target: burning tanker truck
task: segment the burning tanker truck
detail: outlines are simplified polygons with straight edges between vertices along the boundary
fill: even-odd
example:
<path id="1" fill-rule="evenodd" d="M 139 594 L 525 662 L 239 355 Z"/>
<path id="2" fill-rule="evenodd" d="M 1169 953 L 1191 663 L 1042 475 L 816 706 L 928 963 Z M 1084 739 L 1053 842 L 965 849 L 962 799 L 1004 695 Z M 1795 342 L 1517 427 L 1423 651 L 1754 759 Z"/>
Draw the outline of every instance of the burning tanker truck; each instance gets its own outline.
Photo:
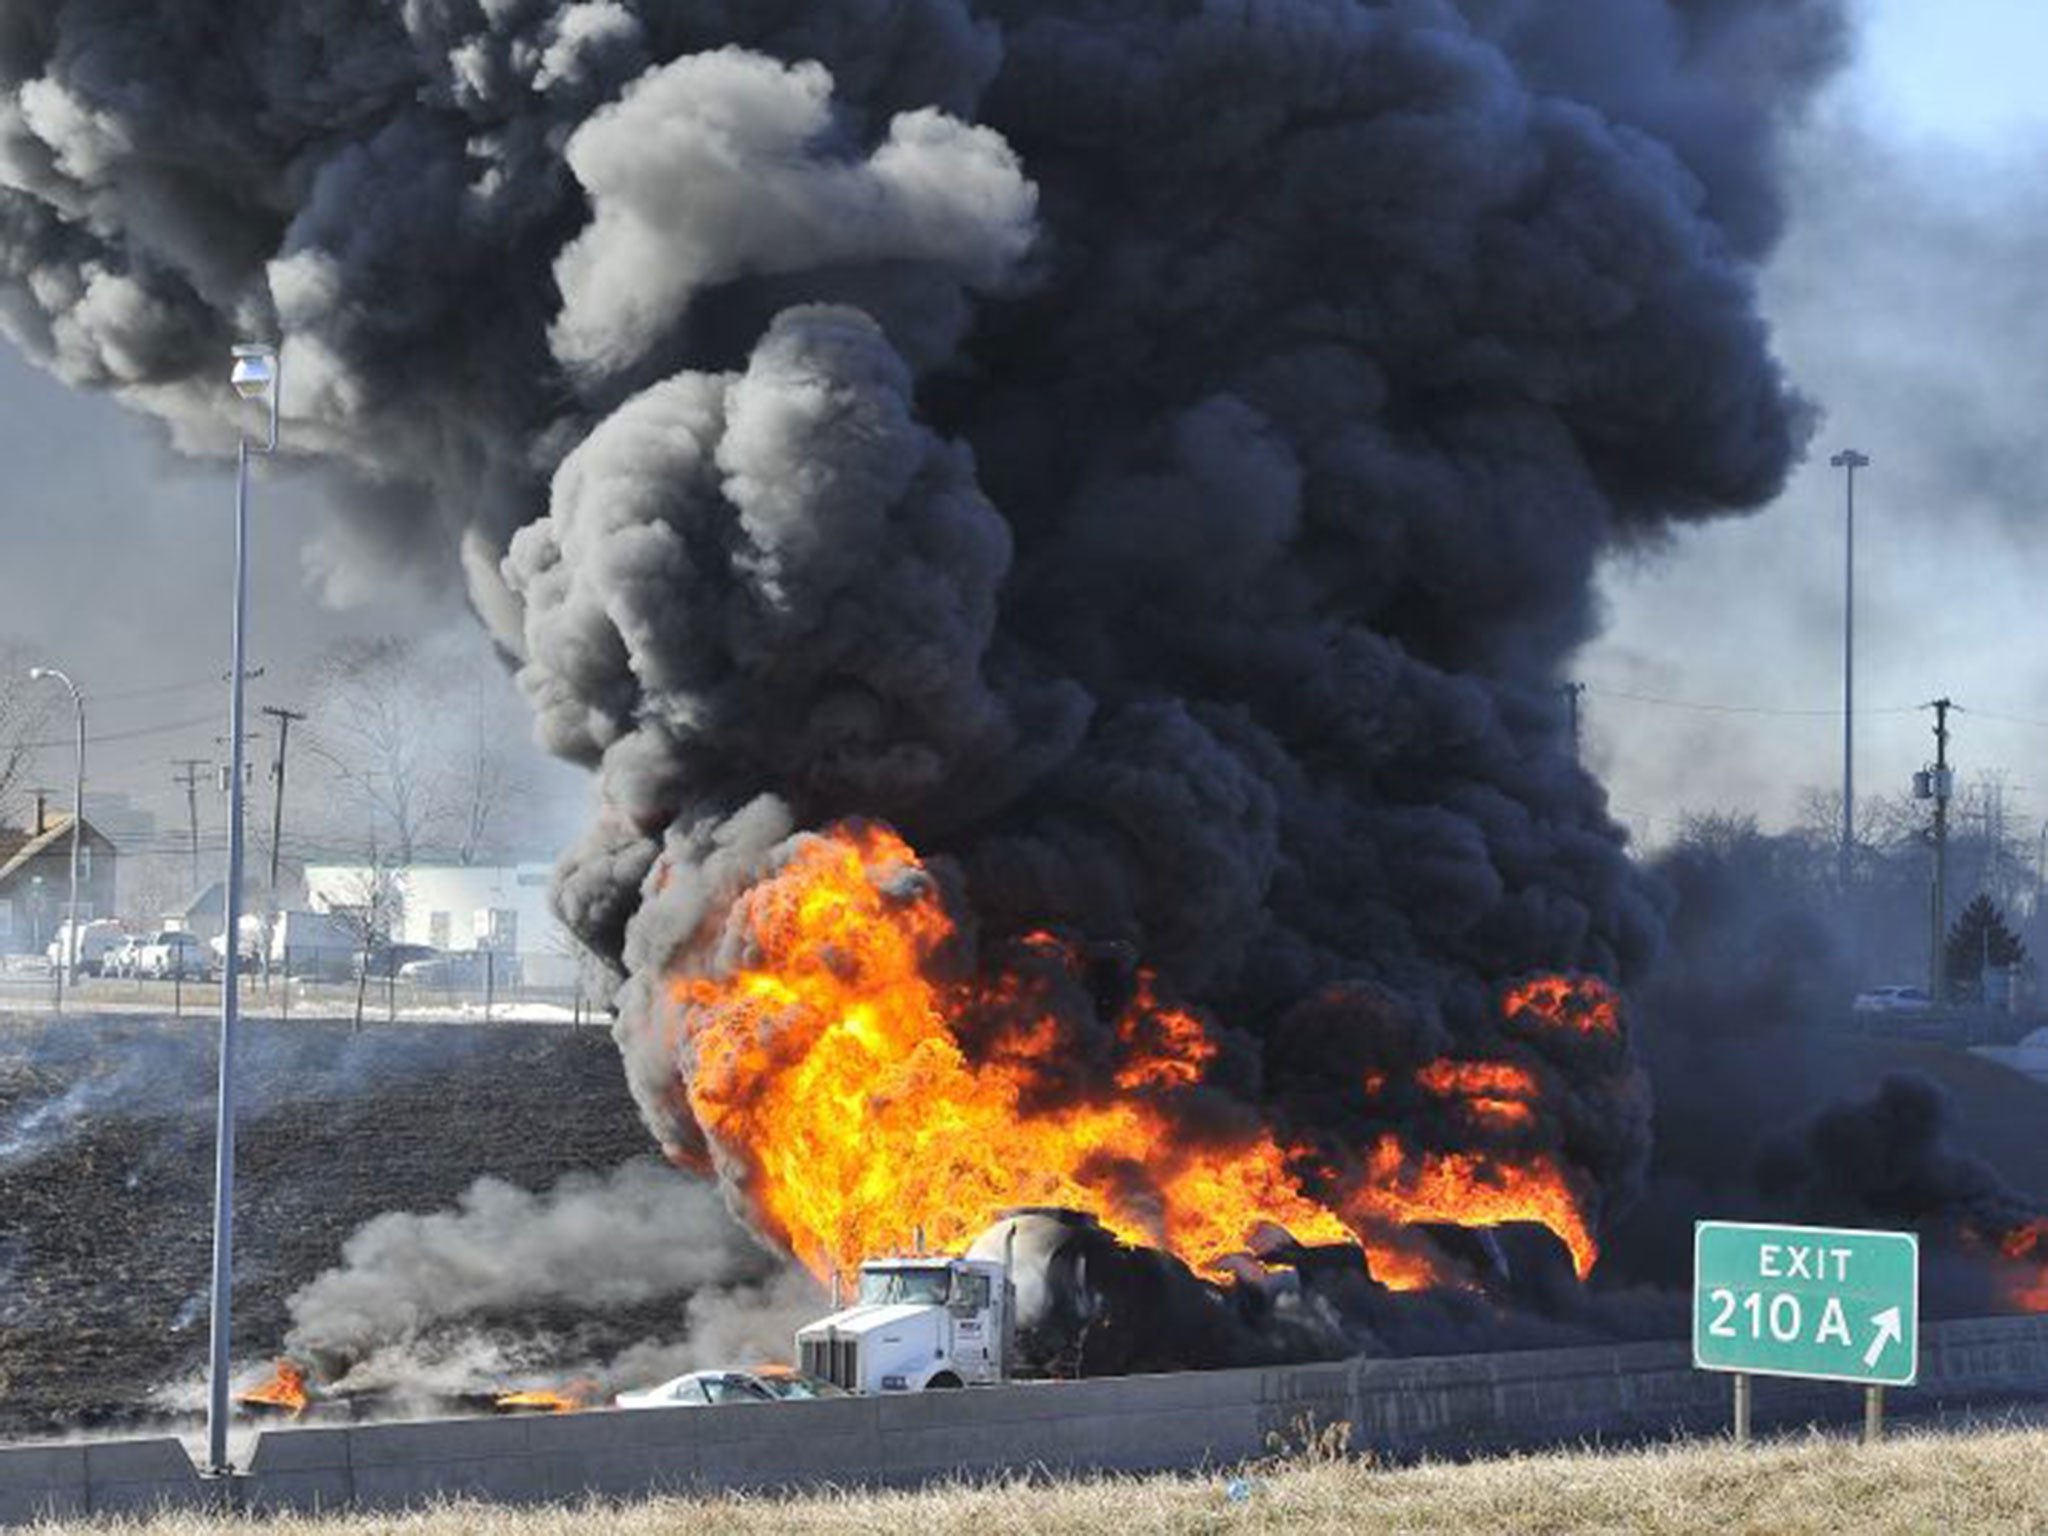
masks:
<path id="1" fill-rule="evenodd" d="M 1038 1209 L 1008 1212 L 957 1257 L 913 1254 L 869 1260 L 860 1267 L 854 1303 L 798 1331 L 796 1345 L 799 1368 L 848 1391 L 870 1393 L 956 1388 L 1027 1379 L 1055 1379 L 1227 1363 L 1234 1357 L 1227 1344 L 1217 1360 L 1204 1359 L 1203 1335 L 1238 1333 L 1250 1320 L 1241 1311 L 1251 1291 L 1235 1294 L 1201 1283 L 1183 1266 L 1156 1251 L 1123 1245 L 1086 1212 Z M 1190 1318 L 1189 1311 L 1210 1310 L 1209 1319 Z"/>
<path id="2" fill-rule="evenodd" d="M 1201 1015 L 1163 1000 L 1158 979 L 1122 946 L 1093 946 L 1032 930 L 968 965 L 943 883 L 895 832 L 854 823 L 797 839 L 729 905 L 710 937 L 734 962 L 699 965 L 684 947 L 658 1001 L 667 1037 L 687 1044 L 691 1142 L 670 1145 L 671 1157 L 719 1169 L 751 1219 L 822 1278 L 861 1273 L 858 1304 L 804 1331 L 798 1345 L 806 1369 L 867 1391 L 1000 1378 L 1215 1366 L 1344 1354 L 1374 1337 L 1374 1316 L 1405 1293 L 1454 1289 L 1475 1305 L 1586 1277 L 1596 1260 L 1600 1188 L 1584 1166 L 1644 1114 L 1645 1092 L 1612 989 L 1592 978 L 1536 977 L 1504 991 L 1490 1036 L 1435 1055 L 1431 1039 L 1388 1032 L 1349 1066 L 1347 1095 L 1385 1117 L 1377 1134 L 1350 1145 L 1262 1117 L 1214 1085 L 1257 1070 L 1240 1041 Z M 888 1259 L 913 1229 L 944 1257 Z M 1399 1126 L 1434 1123 L 1438 1145 L 1405 1138 Z M 1035 1207 L 981 1227 L 1021 1196 Z M 1340 992 L 1326 1004 L 1341 1017 L 1358 1005 Z"/>
<path id="3" fill-rule="evenodd" d="M 1311 1253 L 1270 1225 L 1254 1235 L 1247 1252 L 1220 1266 L 1225 1278 L 1205 1280 L 1164 1252 L 1122 1243 L 1088 1212 L 1046 1208 L 1007 1212 L 956 1257 L 916 1253 L 871 1259 L 860 1267 L 853 1303 L 797 1331 L 798 1367 L 847 1391 L 869 1394 L 1202 1368 L 1342 1354 L 1357 1344 L 1344 1312 L 1371 1288 L 1357 1248 L 1339 1243 Z M 1508 1242 L 1490 1230 L 1467 1243 L 1496 1295 L 1513 1279 L 1506 1248 L 1517 1245 L 1531 1261 L 1549 1260 L 1551 1277 L 1570 1274 L 1569 1259 L 1553 1244 L 1546 1255 L 1539 1230 L 1510 1229 Z"/>

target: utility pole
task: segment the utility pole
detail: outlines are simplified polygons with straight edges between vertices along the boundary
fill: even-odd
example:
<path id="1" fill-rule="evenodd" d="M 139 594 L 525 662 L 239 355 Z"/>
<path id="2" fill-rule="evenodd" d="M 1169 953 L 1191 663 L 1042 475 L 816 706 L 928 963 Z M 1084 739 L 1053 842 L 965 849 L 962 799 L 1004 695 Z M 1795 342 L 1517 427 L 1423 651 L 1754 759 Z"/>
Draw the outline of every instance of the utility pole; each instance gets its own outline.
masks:
<path id="1" fill-rule="evenodd" d="M 1582 762 L 1580 698 L 1586 688 L 1582 682 L 1570 681 L 1562 684 L 1561 689 L 1566 699 L 1569 723 L 1569 735 L 1574 763 L 1578 766 Z"/>
<path id="2" fill-rule="evenodd" d="M 266 928 L 267 934 L 275 928 L 279 907 L 278 897 L 288 737 L 291 723 L 307 719 L 306 714 L 275 706 L 264 706 L 261 712 L 278 720 L 278 745 L 274 768 L 273 828 L 269 864 L 269 923 Z M 266 975 L 273 941 L 267 936 L 264 951 Z"/>
<path id="3" fill-rule="evenodd" d="M 173 760 L 173 766 L 184 771 L 173 775 L 173 782 L 186 788 L 190 829 L 191 870 L 191 888 L 196 895 L 199 885 L 199 855 L 198 788 L 206 776 L 200 771 L 210 766 L 207 759 L 182 758 Z"/>
<path id="4" fill-rule="evenodd" d="M 1854 491 L 1856 470 L 1870 466 L 1868 455 L 1847 448 L 1830 458 L 1830 466 L 1844 469 L 1846 486 L 1845 525 L 1843 677 L 1844 691 L 1843 722 L 1842 822 L 1839 862 L 1839 884 L 1845 895 L 1852 879 L 1854 836 L 1853 748 L 1854 567 Z"/>
<path id="5" fill-rule="evenodd" d="M 1948 808 L 1953 782 L 1947 759 L 1948 728 L 1947 715 L 1956 706 L 1945 696 L 1926 706 L 1936 710 L 1937 763 L 1929 776 L 1928 788 L 1934 803 L 1933 842 L 1933 877 L 1930 898 L 1930 996 L 1937 1008 L 1945 1003 L 1946 985 L 1944 957 L 1946 928 L 1946 849 L 1948 825 Z"/>
<path id="6" fill-rule="evenodd" d="M 286 757 L 290 724 L 308 719 L 306 714 L 275 706 L 264 706 L 260 712 L 278 719 L 279 735 L 277 754 L 273 770 L 274 795 L 272 843 L 269 865 L 270 898 L 273 915 L 276 911 L 283 815 L 283 801 L 286 773 Z"/>

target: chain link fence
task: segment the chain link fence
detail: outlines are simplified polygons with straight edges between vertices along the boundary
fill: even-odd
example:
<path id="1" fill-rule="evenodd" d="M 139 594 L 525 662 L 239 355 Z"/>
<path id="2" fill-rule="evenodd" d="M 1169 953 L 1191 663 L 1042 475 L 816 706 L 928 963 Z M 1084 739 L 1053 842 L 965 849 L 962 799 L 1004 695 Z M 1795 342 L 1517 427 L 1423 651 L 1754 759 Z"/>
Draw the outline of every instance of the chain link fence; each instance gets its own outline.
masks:
<path id="1" fill-rule="evenodd" d="M 530 981 L 520 957 L 491 951 L 452 952 L 421 960 L 364 956 L 359 952 L 288 948 L 268 966 L 259 958 L 245 959 L 240 980 L 241 1012 L 247 1017 L 362 1022 L 492 1022 L 558 1023 L 570 1027 L 609 1027 L 610 1015 L 581 985 Z M 61 989 L 66 1011 L 140 1013 L 178 1017 L 216 1013 L 221 1003 L 218 969 L 174 966 L 170 975 L 82 975 Z M 13 957 L 0 966 L 0 1007 L 15 1012 L 54 1012 L 60 1004 L 56 968 L 42 958 Z"/>

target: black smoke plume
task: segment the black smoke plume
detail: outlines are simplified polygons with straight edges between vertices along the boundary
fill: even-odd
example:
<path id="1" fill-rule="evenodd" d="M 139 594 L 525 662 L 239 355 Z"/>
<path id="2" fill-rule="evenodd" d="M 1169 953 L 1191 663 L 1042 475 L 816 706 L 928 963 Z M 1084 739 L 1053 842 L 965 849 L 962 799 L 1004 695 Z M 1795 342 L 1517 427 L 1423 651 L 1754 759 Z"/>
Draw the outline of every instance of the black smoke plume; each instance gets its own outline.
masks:
<path id="1" fill-rule="evenodd" d="M 302 0 L 265 7 L 18 0 L 0 18 L 0 324 L 36 360 L 160 417 L 189 452 L 229 447 L 238 419 L 218 375 L 231 339 L 283 337 L 286 442 L 334 477 L 322 569 L 341 593 L 398 568 L 459 571 L 537 710 L 542 741 L 599 774 L 604 810 L 560 872 L 563 916 L 625 978 L 620 1040 L 648 1118 L 672 1150 L 697 1142 L 649 990 L 686 942 L 700 950 L 793 833 L 852 816 L 887 820 L 931 857 L 982 944 L 1046 926 L 1127 949 L 1233 1030 L 1225 1093 L 1253 1117 L 1338 1146 L 1394 1115 L 1450 1141 L 1417 1100 L 1376 1108 L 1337 1070 L 1405 1070 L 1444 1054 L 1532 1057 L 1553 1082 L 1540 1139 L 1593 1188 L 1624 1187 L 1644 1158 L 1644 1119 L 1625 1052 L 1532 1046 L 1500 1023 L 1500 985 L 1537 970 L 1637 978 L 1659 949 L 1662 912 L 1561 728 L 1560 664 L 1594 629 L 1591 576 L 1602 553 L 1769 500 L 1805 442 L 1809 412 L 1782 376 L 1754 302 L 1753 267 L 1779 228 L 1772 138 L 1841 49 L 1839 7 L 1821 0 L 1465 0 L 827 0 L 657 5 L 621 0 Z"/>

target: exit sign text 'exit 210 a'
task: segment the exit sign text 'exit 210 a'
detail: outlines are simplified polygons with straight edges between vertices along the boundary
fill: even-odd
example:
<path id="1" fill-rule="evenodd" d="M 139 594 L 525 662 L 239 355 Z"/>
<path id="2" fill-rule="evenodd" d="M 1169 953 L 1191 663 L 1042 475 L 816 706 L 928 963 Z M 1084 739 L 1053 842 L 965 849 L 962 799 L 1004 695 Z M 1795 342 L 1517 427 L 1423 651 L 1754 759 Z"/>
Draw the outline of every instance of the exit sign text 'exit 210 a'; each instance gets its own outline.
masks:
<path id="1" fill-rule="evenodd" d="M 1696 1224 L 1693 1329 L 1694 1364 L 1699 1369 L 1848 1381 L 1869 1385 L 1912 1386 L 1918 1371 L 1918 1237 L 1909 1233 L 1710 1222 Z"/>

